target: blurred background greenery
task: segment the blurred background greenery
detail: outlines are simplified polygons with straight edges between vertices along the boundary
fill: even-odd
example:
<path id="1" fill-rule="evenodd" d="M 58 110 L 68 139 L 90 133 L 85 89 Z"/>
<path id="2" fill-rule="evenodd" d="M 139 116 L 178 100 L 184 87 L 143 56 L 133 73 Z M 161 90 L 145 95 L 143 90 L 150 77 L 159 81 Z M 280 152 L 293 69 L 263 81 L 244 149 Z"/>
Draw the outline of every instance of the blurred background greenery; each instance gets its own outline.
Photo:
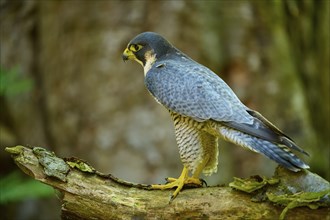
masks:
<path id="1" fill-rule="evenodd" d="M 24 176 L 4 151 L 5 147 L 21 144 L 45 147 L 63 157 L 76 156 L 88 161 L 98 170 L 131 181 L 145 183 L 161 183 L 166 176 L 177 176 L 182 169 L 175 141 L 173 126 L 167 111 L 155 102 L 144 88 L 142 67 L 135 63 L 122 63 L 121 55 L 129 40 L 142 31 L 152 31 L 160 33 L 181 50 L 199 62 L 209 67 L 226 81 L 246 105 L 260 112 L 296 141 L 303 148 L 310 153 L 311 157 L 301 157 L 311 165 L 311 170 L 329 180 L 329 132 L 330 128 L 329 67 L 329 16 L 330 0 L 218 0 L 198 1 L 184 0 L 152 1 L 96 0 L 92 1 L 70 0 L 47 1 L 29 0 L 0 0 L 1 48 L 0 128 L 1 194 L 1 211 L 6 219 L 60 219 L 60 205 L 53 190 Z M 264 157 L 221 141 L 218 174 L 205 178 L 209 185 L 227 183 L 235 176 L 244 177 L 256 174 L 271 176 L 276 165 Z"/>

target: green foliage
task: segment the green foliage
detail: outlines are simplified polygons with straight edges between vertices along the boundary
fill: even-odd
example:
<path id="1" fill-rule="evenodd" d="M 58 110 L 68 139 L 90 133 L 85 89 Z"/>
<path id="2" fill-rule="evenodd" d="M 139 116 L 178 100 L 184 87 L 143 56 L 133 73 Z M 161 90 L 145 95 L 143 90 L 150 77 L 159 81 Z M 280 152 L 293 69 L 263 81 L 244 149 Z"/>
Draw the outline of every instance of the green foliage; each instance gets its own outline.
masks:
<path id="1" fill-rule="evenodd" d="M 0 201 L 0 205 L 9 202 L 16 202 L 28 198 L 33 198 L 50 197 L 54 195 L 54 191 L 52 187 L 43 184 L 35 180 L 25 180 L 20 173 L 15 171 L 0 179 L 0 184 L 1 188 Z"/>
<path id="2" fill-rule="evenodd" d="M 20 94 L 28 91 L 31 90 L 32 86 L 33 86 L 33 82 L 31 79 L 23 78 L 19 72 L 19 69 L 16 67 L 9 70 L 4 70 L 1 66 L 0 68 L 0 95 L 7 96 L 12 96 Z"/>

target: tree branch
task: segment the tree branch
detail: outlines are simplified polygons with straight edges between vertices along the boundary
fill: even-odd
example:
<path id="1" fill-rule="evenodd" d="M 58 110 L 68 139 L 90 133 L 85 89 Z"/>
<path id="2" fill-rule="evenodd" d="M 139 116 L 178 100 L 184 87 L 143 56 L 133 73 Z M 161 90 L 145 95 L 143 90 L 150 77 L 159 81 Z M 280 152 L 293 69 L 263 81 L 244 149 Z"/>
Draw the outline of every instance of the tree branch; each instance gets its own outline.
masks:
<path id="1" fill-rule="evenodd" d="M 265 195 L 276 195 L 273 190 L 277 188 L 268 182 L 258 180 L 254 183 L 261 183 L 268 186 L 267 192 L 260 187 L 256 190 L 257 194 L 250 194 L 235 190 L 229 187 L 208 187 L 196 189 L 184 189 L 170 205 L 169 201 L 172 191 L 149 190 L 149 185 L 135 184 L 120 180 L 110 175 L 106 175 L 98 172 L 84 161 L 75 158 L 63 159 L 57 157 L 52 153 L 42 148 L 30 148 L 21 146 L 6 149 L 12 156 L 15 162 L 22 171 L 33 178 L 53 187 L 62 193 L 62 219 L 179 219 L 275 219 L 280 217 L 284 207 L 271 204 Z M 307 205 L 312 208 L 316 208 L 320 206 L 328 206 L 315 210 L 305 207 L 300 207 L 288 212 L 284 218 L 289 219 L 329 219 L 329 192 L 326 192 L 327 200 L 325 204 L 321 203 L 320 196 Z M 312 192 L 329 191 L 329 183 L 316 175 L 317 183 L 311 182 L 310 176 L 306 179 L 310 172 L 301 174 L 295 174 L 293 179 L 300 183 L 308 179 L 304 186 L 318 186 Z M 286 185 L 291 181 L 283 175 L 284 168 L 281 172 L 277 174 Z M 240 188 L 237 184 L 232 183 L 233 187 Z M 250 198 L 261 201 L 255 203 Z M 288 205 L 288 202 L 283 204 Z"/>

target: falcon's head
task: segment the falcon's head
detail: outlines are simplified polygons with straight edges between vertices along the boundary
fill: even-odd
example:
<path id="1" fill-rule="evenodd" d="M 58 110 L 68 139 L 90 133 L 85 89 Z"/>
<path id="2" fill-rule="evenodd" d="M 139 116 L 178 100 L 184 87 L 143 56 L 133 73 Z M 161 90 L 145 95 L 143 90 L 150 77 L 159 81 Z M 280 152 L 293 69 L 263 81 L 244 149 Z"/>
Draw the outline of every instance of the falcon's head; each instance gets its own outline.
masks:
<path id="1" fill-rule="evenodd" d="M 165 39 L 160 35 L 156 33 L 150 32 L 145 32 L 140 34 L 135 37 L 129 42 L 127 47 L 123 53 L 122 57 L 124 61 L 129 60 L 134 60 L 141 64 L 145 68 L 152 65 L 155 61 L 165 55 L 170 53 L 176 49 Z"/>

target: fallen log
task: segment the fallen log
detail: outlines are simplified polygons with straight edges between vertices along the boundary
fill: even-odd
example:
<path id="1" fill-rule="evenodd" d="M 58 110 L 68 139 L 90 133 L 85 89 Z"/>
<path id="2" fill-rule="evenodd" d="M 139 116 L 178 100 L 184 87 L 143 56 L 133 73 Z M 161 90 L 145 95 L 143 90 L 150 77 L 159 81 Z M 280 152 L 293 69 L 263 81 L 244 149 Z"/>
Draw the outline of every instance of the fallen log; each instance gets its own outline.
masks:
<path id="1" fill-rule="evenodd" d="M 169 203 L 171 191 L 150 190 L 150 185 L 132 183 L 121 180 L 111 175 L 103 174 L 97 171 L 86 162 L 76 158 L 61 159 L 53 153 L 39 147 L 32 148 L 23 146 L 6 148 L 20 169 L 29 176 L 58 190 L 61 195 L 60 199 L 62 204 L 62 219 L 187 219 L 299 219 L 330 219 L 329 196 L 330 191 L 329 182 L 308 171 L 293 173 L 284 169 L 280 168 L 272 179 L 254 177 L 247 180 L 238 179 L 231 183 L 231 187 L 223 186 L 206 187 L 195 189 L 184 189 L 175 200 Z M 283 186 L 289 186 L 291 193 L 283 192 Z M 283 185 L 278 185 L 280 181 Z"/>

